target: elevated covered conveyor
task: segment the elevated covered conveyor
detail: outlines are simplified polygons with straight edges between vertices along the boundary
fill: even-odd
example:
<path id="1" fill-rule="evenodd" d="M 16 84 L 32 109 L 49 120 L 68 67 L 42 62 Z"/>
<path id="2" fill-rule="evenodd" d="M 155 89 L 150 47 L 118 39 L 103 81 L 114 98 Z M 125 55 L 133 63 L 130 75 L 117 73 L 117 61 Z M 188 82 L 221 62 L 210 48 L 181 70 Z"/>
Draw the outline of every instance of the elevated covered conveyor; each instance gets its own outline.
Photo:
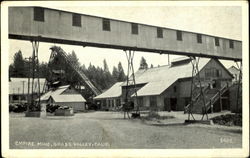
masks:
<path id="1" fill-rule="evenodd" d="M 43 42 L 60 43 L 74 45 L 88 46 L 126 50 L 150 52 L 164 54 L 186 55 L 189 56 L 204 57 L 233 60 L 238 61 L 242 60 L 242 42 L 237 40 L 230 39 L 197 33 L 171 29 L 158 26 L 154 26 L 100 17 L 74 13 L 65 11 L 39 7 L 9 7 L 9 39 L 34 40 Z"/>

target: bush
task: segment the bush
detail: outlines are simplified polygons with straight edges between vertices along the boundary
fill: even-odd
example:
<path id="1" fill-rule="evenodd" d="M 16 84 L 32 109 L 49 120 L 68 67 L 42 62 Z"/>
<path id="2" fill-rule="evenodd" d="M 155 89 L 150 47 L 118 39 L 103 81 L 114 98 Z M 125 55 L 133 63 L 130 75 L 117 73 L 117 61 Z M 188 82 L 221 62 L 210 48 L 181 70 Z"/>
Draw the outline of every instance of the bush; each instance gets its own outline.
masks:
<path id="1" fill-rule="evenodd" d="M 23 112 L 27 110 L 27 103 L 13 103 L 9 105 L 9 112 L 14 112 L 18 113 Z"/>
<path id="2" fill-rule="evenodd" d="M 13 112 L 16 108 L 17 110 L 17 105 L 13 104 L 10 104 L 9 107 L 9 112 Z"/>
<path id="3" fill-rule="evenodd" d="M 156 112 L 154 111 L 150 111 L 147 117 L 152 119 L 153 118 L 160 119 L 160 115 Z"/>
<path id="4" fill-rule="evenodd" d="M 227 115 L 222 115 L 212 118 L 211 118 L 215 124 L 230 126 L 234 126 L 232 125 L 238 126 L 242 126 L 242 115 L 240 114 L 225 114 Z"/>

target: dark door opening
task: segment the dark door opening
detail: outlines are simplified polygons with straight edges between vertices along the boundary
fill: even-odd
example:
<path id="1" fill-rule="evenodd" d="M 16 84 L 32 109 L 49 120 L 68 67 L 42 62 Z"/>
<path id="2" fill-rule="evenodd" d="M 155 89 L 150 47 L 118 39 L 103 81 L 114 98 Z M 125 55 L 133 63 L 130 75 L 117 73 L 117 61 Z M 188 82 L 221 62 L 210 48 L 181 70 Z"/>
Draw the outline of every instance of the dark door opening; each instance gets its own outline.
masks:
<path id="1" fill-rule="evenodd" d="M 169 101 L 169 98 L 164 98 L 164 111 L 171 111 L 169 106 L 169 102 L 168 104 Z"/>
<path id="2" fill-rule="evenodd" d="M 170 98 L 171 111 L 172 110 L 174 111 L 177 110 L 177 98 Z"/>
<path id="3" fill-rule="evenodd" d="M 222 110 L 230 110 L 229 101 L 229 99 L 227 98 L 224 99 L 223 97 L 222 102 Z"/>

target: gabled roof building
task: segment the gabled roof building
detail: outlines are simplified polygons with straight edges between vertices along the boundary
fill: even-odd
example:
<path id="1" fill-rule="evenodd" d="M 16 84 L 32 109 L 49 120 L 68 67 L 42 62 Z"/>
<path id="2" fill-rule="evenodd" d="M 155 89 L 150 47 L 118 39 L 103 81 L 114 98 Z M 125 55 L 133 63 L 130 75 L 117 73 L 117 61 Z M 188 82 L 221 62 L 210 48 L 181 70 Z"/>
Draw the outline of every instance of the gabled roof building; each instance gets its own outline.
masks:
<path id="1" fill-rule="evenodd" d="M 56 104 L 61 106 L 65 106 L 72 107 L 74 111 L 81 111 L 85 110 L 85 103 L 86 101 L 81 94 L 78 93 L 75 89 L 68 85 L 64 86 L 61 86 L 53 90 L 48 91 L 48 92 L 41 96 L 40 100 L 41 102 L 41 104 Z"/>
<path id="2" fill-rule="evenodd" d="M 159 110 L 164 110 L 168 111 L 173 110 L 184 110 L 184 107 L 189 104 L 190 98 L 191 85 L 192 73 L 192 66 L 190 58 L 184 57 L 173 60 L 170 65 L 163 66 L 145 69 L 139 70 L 135 73 L 135 77 L 138 100 L 138 105 L 142 108 L 140 109 L 156 108 Z M 208 87 L 212 89 L 220 89 L 224 86 L 230 84 L 233 77 L 229 72 L 218 60 L 201 58 L 199 62 L 199 72 L 203 87 Z M 121 94 L 120 100 L 124 102 L 126 89 L 130 89 L 133 87 L 132 85 L 126 86 L 126 81 L 119 86 L 112 87 L 113 91 L 118 91 L 120 88 Z M 108 91 L 100 95 L 109 97 Z M 131 91 L 130 96 L 134 97 L 133 91 Z M 224 109 L 230 108 L 225 105 Z M 95 97 L 98 101 L 99 96 Z M 221 108 L 216 110 L 222 110 Z M 217 92 L 216 90 L 213 91 Z"/>
<path id="3" fill-rule="evenodd" d="M 234 66 L 230 66 L 232 67 L 228 68 L 228 70 L 234 77 L 233 81 L 234 83 L 240 80 L 239 79 L 240 70 Z"/>
<path id="4" fill-rule="evenodd" d="M 121 105 L 122 100 L 121 95 L 122 97 L 122 90 L 121 85 L 122 87 L 123 82 L 118 82 L 116 83 L 110 88 L 103 93 L 99 95 L 94 98 L 95 100 L 99 100 L 101 103 L 101 109 L 110 109 L 118 107 Z"/>

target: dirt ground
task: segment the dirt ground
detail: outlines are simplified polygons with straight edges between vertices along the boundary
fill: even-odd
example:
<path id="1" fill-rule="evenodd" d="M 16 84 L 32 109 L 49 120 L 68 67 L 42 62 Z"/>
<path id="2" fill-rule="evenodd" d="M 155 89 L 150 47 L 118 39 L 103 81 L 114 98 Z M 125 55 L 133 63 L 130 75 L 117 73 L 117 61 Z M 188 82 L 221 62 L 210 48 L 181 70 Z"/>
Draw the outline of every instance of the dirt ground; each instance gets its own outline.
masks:
<path id="1" fill-rule="evenodd" d="M 184 112 L 160 112 L 160 116 L 174 116 L 175 118 L 166 120 L 154 121 L 148 121 L 137 119 L 123 119 L 123 113 L 119 112 L 91 112 L 87 113 L 78 113 L 71 117 L 53 116 L 48 116 L 44 118 L 30 118 L 24 117 L 24 114 L 10 114 L 10 149 L 52 149 L 93 148 L 106 148 L 110 149 L 127 148 L 141 149 L 145 148 L 166 149 L 199 148 L 242 148 L 242 134 L 241 127 L 228 127 L 216 125 L 211 125 L 195 124 L 187 125 L 183 123 L 187 116 L 182 113 Z M 223 114 L 221 112 L 216 114 L 211 114 L 209 117 Z M 201 117 L 200 115 L 196 115 L 197 119 Z"/>

